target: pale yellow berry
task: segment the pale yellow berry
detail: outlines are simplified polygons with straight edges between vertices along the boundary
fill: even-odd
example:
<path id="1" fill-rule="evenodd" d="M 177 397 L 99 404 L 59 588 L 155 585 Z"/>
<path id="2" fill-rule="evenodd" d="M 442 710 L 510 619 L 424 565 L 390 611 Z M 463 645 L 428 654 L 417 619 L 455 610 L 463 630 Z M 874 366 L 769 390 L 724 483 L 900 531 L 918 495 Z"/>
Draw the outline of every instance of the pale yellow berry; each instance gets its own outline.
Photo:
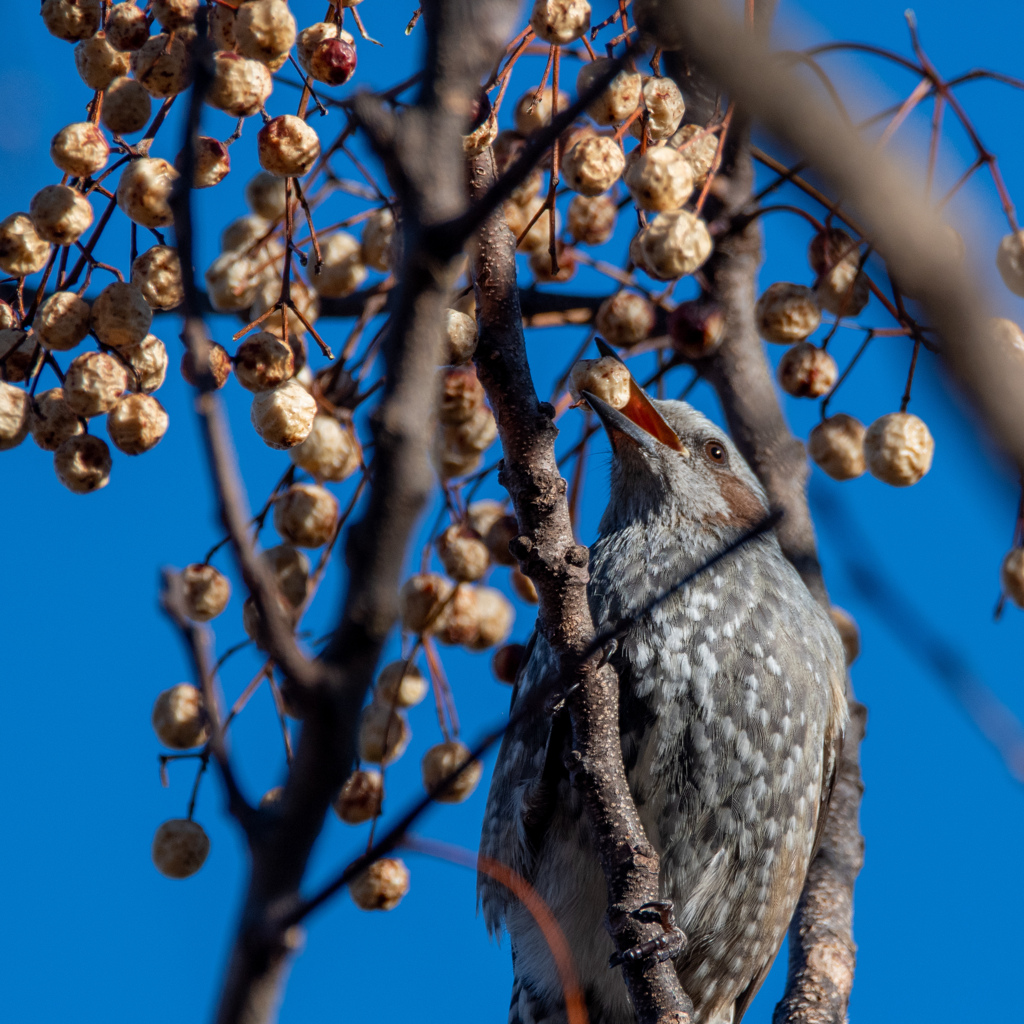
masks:
<path id="1" fill-rule="evenodd" d="M 300 118 L 293 115 L 280 115 L 264 125 L 257 137 L 258 157 L 262 168 L 280 177 L 300 177 L 308 173 L 320 154 L 320 143 L 316 131 Z"/>
<path id="2" fill-rule="evenodd" d="M 287 544 L 282 544 L 268 549 L 261 554 L 260 559 L 274 577 L 282 597 L 293 610 L 301 607 L 308 595 L 310 566 L 309 560 L 305 553 Z"/>
<path id="3" fill-rule="evenodd" d="M 393 266 L 393 249 L 397 227 L 394 215 L 388 207 L 383 207 L 372 214 L 364 224 L 361 241 L 362 259 L 365 264 L 381 272 L 388 272 Z"/>
<path id="4" fill-rule="evenodd" d="M 490 563 L 489 551 L 483 541 L 471 528 L 458 524 L 452 524 L 437 538 L 436 547 L 440 561 L 447 574 L 458 582 L 474 582 L 484 575 Z"/>
<path id="5" fill-rule="evenodd" d="M 859 477 L 866 471 L 864 444 L 866 429 L 862 423 L 847 414 L 839 413 L 824 420 L 812 429 L 809 437 L 808 450 L 813 461 L 827 474 L 837 480 L 847 480 Z"/>
<path id="6" fill-rule="evenodd" d="M 587 197 L 576 194 L 570 203 L 568 210 L 567 225 L 569 233 L 578 244 L 591 245 L 602 245 L 610 239 L 614 232 L 617 215 L 617 208 L 614 200 L 607 196 Z"/>
<path id="7" fill-rule="evenodd" d="M 909 486 L 918 482 L 930 469 L 934 452 L 934 441 L 925 423 L 915 415 L 903 411 L 885 415 L 876 420 L 868 429 L 864 441 L 864 450 L 868 470 L 877 478 L 893 486 Z"/>
<path id="8" fill-rule="evenodd" d="M 154 864 L 161 874 L 172 879 L 183 879 L 191 876 L 200 870 L 208 856 L 210 847 L 209 839 L 202 827 L 190 819 L 172 819 L 161 824 L 154 837 L 151 853 Z"/>
<path id="9" fill-rule="evenodd" d="M 108 414 L 107 428 L 112 444 L 127 455 L 137 455 L 150 450 L 163 438 L 168 426 L 168 415 L 158 400 L 148 394 L 131 394 L 122 398 Z"/>
<path id="10" fill-rule="evenodd" d="M 445 329 L 447 342 L 446 351 L 446 361 L 450 364 L 456 365 L 470 362 L 475 351 L 477 343 L 477 327 L 475 319 L 454 309 L 447 309 L 445 316 Z"/>
<path id="11" fill-rule="evenodd" d="M 403 712 L 372 702 L 361 713 L 358 737 L 359 757 L 364 762 L 386 765 L 399 759 L 404 752 L 411 737 L 411 731 Z"/>
<path id="12" fill-rule="evenodd" d="M 469 645 L 472 650 L 484 650 L 503 643 L 510 633 L 514 623 L 515 611 L 510 601 L 500 591 L 490 587 L 477 587 L 476 592 L 477 635 Z"/>
<path id="13" fill-rule="evenodd" d="M 669 139 L 678 129 L 685 111 L 685 104 L 679 88 L 671 78 L 663 77 L 644 77 L 642 91 L 644 103 L 647 113 L 647 125 L 648 137 L 655 142 Z M 639 137 L 642 131 L 643 120 L 639 118 L 629 127 L 633 135 Z"/>
<path id="14" fill-rule="evenodd" d="M 115 357 L 102 352 L 91 351 L 75 357 L 66 371 L 63 386 L 65 401 L 77 415 L 87 418 L 106 413 L 115 406 L 127 388 L 127 374 L 125 368 Z"/>
<path id="15" fill-rule="evenodd" d="M 439 372 L 438 421 L 444 424 L 461 424 L 471 419 L 484 403 L 484 391 L 473 365 L 448 367 Z"/>
<path id="16" fill-rule="evenodd" d="M 434 800 L 443 803 L 459 803 L 467 799 L 477 787 L 482 776 L 483 766 L 478 760 L 469 760 L 471 752 L 462 742 L 452 740 L 438 744 L 428 749 L 422 760 L 421 765 L 424 787 Z M 443 785 L 448 776 L 460 768 L 463 764 L 467 765 L 454 779 Z"/>
<path id="17" fill-rule="evenodd" d="M 485 542 L 491 555 L 492 560 L 498 564 L 509 566 L 515 565 L 516 561 L 509 551 L 509 543 L 520 534 L 515 516 L 507 513 L 504 506 L 501 502 L 490 500 L 481 500 L 468 505 L 467 518 L 470 525 Z"/>
<path id="18" fill-rule="evenodd" d="M 61 291 L 54 293 L 44 301 L 35 317 L 33 325 L 38 338 L 47 348 L 57 351 L 65 351 L 75 348 L 87 335 L 90 327 L 91 313 L 89 304 L 83 299 L 73 292 Z"/>
<path id="19" fill-rule="evenodd" d="M 148 123 L 151 111 L 151 99 L 149 93 L 134 79 L 122 76 L 113 80 L 105 91 L 100 117 L 102 122 L 111 132 L 121 135 L 131 134 L 142 130 Z"/>
<path id="20" fill-rule="evenodd" d="M 83 433 L 83 427 L 79 419 L 65 402 L 61 388 L 54 388 L 36 395 L 32 406 L 29 427 L 34 441 L 42 450 L 54 452 L 65 440 Z"/>
<path id="21" fill-rule="evenodd" d="M 149 333 L 142 341 L 135 345 L 125 347 L 119 350 L 121 356 L 131 367 L 134 372 L 134 377 L 129 373 L 130 382 L 141 392 L 148 393 L 155 391 L 164 383 L 168 364 L 167 353 L 163 341 Z"/>
<path id="22" fill-rule="evenodd" d="M 409 890 L 409 871 L 400 859 L 382 858 L 372 864 L 349 884 L 349 891 L 354 903 L 362 910 L 393 910 Z"/>
<path id="23" fill-rule="evenodd" d="M 131 70 L 134 77 L 151 96 L 163 99 L 181 93 L 190 85 L 192 76 L 191 61 L 187 46 L 179 34 L 171 35 L 160 33 L 149 38 L 139 49 L 132 52 L 130 59 Z"/>
<path id="24" fill-rule="evenodd" d="M 515 593 L 524 601 L 531 604 L 537 604 L 539 601 L 539 595 L 535 585 L 532 580 L 517 568 L 510 575 L 510 583 Z"/>
<path id="25" fill-rule="evenodd" d="M 305 440 L 311 430 L 317 410 L 316 402 L 300 383 L 291 379 L 270 390 L 261 392 L 254 396 L 251 409 L 251 420 L 258 434 L 269 447 L 281 450 L 289 449 Z"/>
<path id="26" fill-rule="evenodd" d="M 154 705 L 152 713 L 152 724 L 158 738 L 163 745 L 176 750 L 190 749 L 202 745 L 209 735 L 202 694 L 194 685 L 182 683 L 160 693 Z"/>
<path id="27" fill-rule="evenodd" d="M 453 593 L 453 586 L 451 582 L 438 574 L 430 573 L 422 573 L 410 577 L 403 586 L 399 595 L 399 613 L 404 629 L 412 633 L 421 633 L 432 628 L 446 603 Z"/>
<path id="28" fill-rule="evenodd" d="M 705 223 L 700 218 L 686 210 L 660 212 L 642 233 L 637 236 L 645 270 L 652 276 L 663 281 L 691 274 L 706 262 L 712 251 L 712 242 Z"/>
<path id="29" fill-rule="evenodd" d="M 44 266 L 49 255 L 49 245 L 39 235 L 29 214 L 18 212 L 9 215 L 0 222 L 0 269 L 6 274 L 16 277 L 22 277 L 35 273 Z"/>
<path id="30" fill-rule="evenodd" d="M 800 342 L 788 349 L 783 355 L 778 366 L 778 378 L 780 385 L 785 392 L 795 397 L 818 398 L 828 393 L 836 382 L 838 371 L 835 361 L 828 352 L 810 343 Z"/>
<path id="31" fill-rule="evenodd" d="M 1007 288 L 1016 295 L 1024 297 L 1024 230 L 1018 230 L 1003 237 L 997 250 L 996 257 L 996 266 Z"/>
<path id="32" fill-rule="evenodd" d="M 193 187 L 197 189 L 210 188 L 220 183 L 230 171 L 231 164 L 229 151 L 226 145 L 215 138 L 200 135 L 195 141 L 193 171 Z M 180 172 L 184 170 L 185 158 L 181 151 L 175 159 L 175 167 Z"/>
<path id="33" fill-rule="evenodd" d="M 179 174 L 169 162 L 160 158 L 142 158 L 131 162 L 123 171 L 117 187 L 116 197 L 119 208 L 134 222 L 144 227 L 157 228 L 172 225 L 174 217 L 169 202 Z"/>
<path id="34" fill-rule="evenodd" d="M 222 613 L 229 602 L 231 589 L 228 579 L 211 565 L 203 563 L 194 563 L 185 567 L 180 574 L 185 614 L 194 621 L 203 622 L 209 621 Z"/>
<path id="35" fill-rule="evenodd" d="M 636 150 L 630 157 L 624 180 L 637 206 L 646 211 L 676 210 L 688 199 L 693 190 L 693 178 L 690 164 L 675 150 L 668 146 L 649 148 L 643 155 Z"/>
<path id="36" fill-rule="evenodd" d="M 73 244 L 93 222 L 93 210 L 87 198 L 76 190 L 64 185 L 48 185 L 39 190 L 32 198 L 29 211 L 38 236 L 45 241 L 53 244 L 65 246 Z"/>
<path id="37" fill-rule="evenodd" d="M 218 51 L 233 51 L 236 46 L 234 31 L 235 17 L 234 9 L 217 4 L 208 7 L 208 30 L 209 36 Z"/>
<path id="38" fill-rule="evenodd" d="M 620 347 L 631 347 L 646 339 L 655 326 L 655 311 L 651 303 L 642 296 L 632 292 L 623 290 L 616 293 L 603 301 L 595 316 L 595 325 L 598 331 L 610 344 Z"/>
<path id="39" fill-rule="evenodd" d="M 295 367 L 292 349 L 272 333 L 261 331 L 248 336 L 237 350 L 234 362 L 234 370 L 240 384 L 248 390 L 254 392 L 266 391 L 277 386 L 293 376 Z"/>
<path id="40" fill-rule="evenodd" d="M 107 16 L 105 29 L 109 43 L 118 50 L 125 51 L 135 50 L 142 46 L 149 37 L 150 32 L 145 13 L 133 0 L 112 5 Z"/>
<path id="41" fill-rule="evenodd" d="M 65 126 L 53 138 L 50 145 L 50 156 L 57 168 L 70 176 L 83 178 L 94 174 L 106 164 L 109 156 L 109 146 L 99 127 L 89 122 L 77 122 Z"/>
<path id="42" fill-rule="evenodd" d="M 214 343 L 208 343 L 208 350 L 206 356 L 207 368 L 213 379 L 215 388 L 223 387 L 231 373 L 231 364 L 230 357 L 223 347 Z M 181 359 L 180 368 L 181 374 L 186 382 L 194 386 L 199 386 L 202 381 L 197 369 L 192 350 L 187 350 Z"/>
<path id="43" fill-rule="evenodd" d="M 175 308 L 183 301 L 184 295 L 179 257 L 174 247 L 165 245 L 154 245 L 136 257 L 131 266 L 131 282 L 141 293 L 146 303 L 154 309 L 166 310 Z"/>
<path id="44" fill-rule="evenodd" d="M 321 246 L 323 261 L 320 272 L 312 277 L 312 282 L 318 294 L 330 298 L 339 298 L 354 293 L 367 278 L 367 269 L 363 261 L 362 246 L 354 236 L 346 232 L 340 231 L 331 235 Z"/>
<path id="45" fill-rule="evenodd" d="M 235 117 L 249 117 L 259 111 L 271 94 L 272 88 L 271 73 L 264 64 L 229 51 L 217 51 L 214 56 L 214 77 L 206 97 L 206 103 Z"/>
<path id="46" fill-rule="evenodd" d="M 719 139 L 717 135 L 706 132 L 705 128 L 698 125 L 682 125 L 671 137 L 668 144 L 678 151 L 690 165 L 695 187 L 703 186 L 712 167 L 718 150 Z"/>
<path id="47" fill-rule="evenodd" d="M 184 27 L 193 23 L 199 6 L 199 0 L 152 0 L 151 11 L 155 19 L 164 30 L 171 31 Z"/>
<path id="48" fill-rule="evenodd" d="M 111 45 L 105 33 L 101 30 L 88 39 L 83 40 L 76 45 L 74 52 L 76 68 L 83 81 L 91 90 L 104 90 L 114 78 L 126 74 L 129 68 L 129 54 L 120 51 Z"/>
<path id="49" fill-rule="evenodd" d="M 101 18 L 101 7 L 100 0 L 43 0 L 41 7 L 41 15 L 48 31 L 57 38 L 67 41 L 76 41 L 89 38 L 98 30 Z"/>
<path id="50" fill-rule="evenodd" d="M 288 54 L 296 39 L 296 22 L 284 0 L 249 0 L 237 8 L 233 27 L 237 51 L 245 56 L 263 62 L 273 71 L 279 69 L 287 60 Z"/>
<path id="51" fill-rule="evenodd" d="M 623 69 L 612 80 L 606 89 L 587 106 L 587 112 L 598 124 L 605 125 L 619 124 L 624 121 L 637 109 L 642 93 L 642 80 L 640 74 Z M 612 62 L 610 58 L 599 58 L 583 65 L 577 76 L 577 93 L 581 94 L 590 87 L 597 77 L 606 72 Z"/>
<path id="52" fill-rule="evenodd" d="M 776 282 L 769 286 L 756 302 L 755 313 L 759 334 L 767 341 L 782 344 L 791 344 L 805 339 L 817 329 L 821 321 L 821 311 L 811 289 L 805 286 L 786 282 Z"/>
<path id="53" fill-rule="evenodd" d="M 321 547 L 333 538 L 339 512 L 337 498 L 323 487 L 314 484 L 294 483 L 276 501 L 274 507 L 274 527 L 285 541 L 297 547 L 310 548 Z"/>
<path id="54" fill-rule="evenodd" d="M 459 645 L 468 646 L 477 638 L 479 631 L 477 600 L 477 589 L 468 585 L 457 585 L 450 599 L 443 608 L 431 630 L 439 642 L 448 645 Z"/>
<path id="55" fill-rule="evenodd" d="M 601 136 L 585 137 L 569 149 L 562 158 L 561 167 L 563 178 L 570 189 L 584 196 L 597 196 L 611 188 L 622 174 L 626 162 L 620 146 L 614 139 Z"/>
<path id="56" fill-rule="evenodd" d="M 870 298 L 869 281 L 860 268 L 861 257 L 858 246 L 846 232 L 836 228 L 830 228 L 817 234 L 811 241 L 808 252 L 809 262 L 818 278 L 815 288 L 815 298 L 820 307 L 837 316 L 855 317 L 863 311 Z"/>
<path id="57" fill-rule="evenodd" d="M 837 606 L 832 606 L 830 610 L 831 619 L 841 639 L 844 651 L 846 666 L 852 665 L 860 653 L 860 632 L 854 619 L 848 612 Z"/>
<path id="58" fill-rule="evenodd" d="M 30 428 L 31 414 L 31 403 L 28 392 L 0 381 L 0 451 L 8 450 L 18 446 L 26 437 Z"/>
<path id="59" fill-rule="evenodd" d="M 405 660 L 399 660 L 382 667 L 375 684 L 374 699 L 379 705 L 406 708 L 415 706 L 422 702 L 428 691 L 428 683 L 418 668 Z"/>
<path id="60" fill-rule="evenodd" d="M 245 187 L 245 199 L 248 206 L 262 221 L 264 228 L 254 237 L 261 237 L 269 227 L 271 222 L 279 220 L 284 217 L 286 210 L 286 182 L 281 178 L 262 170 L 248 181 Z M 237 248 L 238 246 L 224 244 L 224 248 Z"/>
<path id="61" fill-rule="evenodd" d="M 333 802 L 334 811 L 340 820 L 348 824 L 358 824 L 371 820 L 380 814 L 384 796 L 383 778 L 380 772 L 372 770 L 357 770 L 351 774 Z"/>
<path id="62" fill-rule="evenodd" d="M 537 37 L 550 44 L 563 45 L 570 43 L 582 36 L 590 28 L 591 6 L 588 0 L 535 0 L 529 23 Z"/>
<path id="63" fill-rule="evenodd" d="M 84 494 L 99 490 L 107 485 L 112 464 L 108 446 L 101 438 L 86 434 L 81 434 L 70 438 L 63 442 L 54 453 L 54 466 L 56 474 L 61 483 L 74 493 Z"/>
<path id="64" fill-rule="evenodd" d="M 210 301 L 214 309 L 220 312 L 232 312 L 248 309 L 255 299 L 259 284 L 259 279 L 255 272 L 255 264 L 253 260 L 231 249 L 217 258 L 206 271 L 204 276 Z"/>
<path id="65" fill-rule="evenodd" d="M 516 131 L 523 135 L 528 135 L 539 128 L 548 124 L 552 121 L 554 95 L 551 87 L 546 87 L 538 98 L 536 89 L 532 89 L 522 96 L 516 105 L 514 119 Z M 569 105 L 569 95 L 559 89 L 558 98 L 558 110 L 563 112 Z"/>
<path id="66" fill-rule="evenodd" d="M 117 348 L 135 345 L 141 342 L 147 335 L 153 319 L 153 311 L 139 287 L 132 283 L 115 281 L 102 290 L 93 302 L 91 312 L 91 325 L 94 332 L 103 344 Z"/>
<path id="67" fill-rule="evenodd" d="M 320 480 L 340 482 L 352 475 L 361 465 L 361 448 L 353 430 L 327 415 L 317 414 L 314 419 L 313 426 L 304 441 L 289 450 L 289 456 L 294 463 Z"/>
<path id="68" fill-rule="evenodd" d="M 570 379 L 570 391 L 575 401 L 586 401 L 583 392 L 589 392 L 616 409 L 622 409 L 629 400 L 631 389 L 631 377 L 629 371 L 621 361 L 609 356 L 604 356 L 597 359 L 579 359 L 572 368 Z"/>

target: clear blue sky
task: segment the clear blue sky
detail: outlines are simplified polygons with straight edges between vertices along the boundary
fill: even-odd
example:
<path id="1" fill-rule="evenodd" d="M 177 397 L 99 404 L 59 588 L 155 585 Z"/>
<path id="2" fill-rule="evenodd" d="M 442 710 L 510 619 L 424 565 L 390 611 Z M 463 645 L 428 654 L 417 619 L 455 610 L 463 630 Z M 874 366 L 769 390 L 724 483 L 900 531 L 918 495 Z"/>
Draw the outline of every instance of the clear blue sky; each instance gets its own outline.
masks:
<path id="1" fill-rule="evenodd" d="M 55 481 L 49 457 L 29 443 L 2 456 L 5 521 L 0 621 L 5 653 L 0 765 L 7 788 L 5 841 L 0 847 L 5 927 L 0 942 L 9 1019 L 176 1022 L 209 1016 L 244 880 L 244 852 L 211 773 L 196 809 L 214 844 L 206 867 L 186 883 L 167 881 L 149 863 L 150 838 L 159 821 L 185 813 L 192 768 L 171 766 L 171 788 L 161 790 L 149 713 L 157 692 L 188 677 L 179 644 L 156 610 L 157 568 L 200 559 L 218 535 L 187 389 L 173 376 L 159 395 L 171 415 L 171 432 L 154 452 L 135 460 L 117 456 L 111 486 L 89 497 L 72 496 Z M 911 659 L 852 586 L 843 559 L 861 553 L 850 530 L 829 520 L 819 526 L 823 561 L 834 600 L 852 611 L 863 628 L 864 653 L 853 671 L 856 689 L 871 711 L 864 751 L 866 866 L 857 886 L 855 928 L 860 951 L 851 1015 L 854 1020 L 929 1020 L 955 1011 L 964 1020 L 1020 1019 L 1007 980 L 1020 974 L 1024 901 L 1019 869 L 1024 833 L 1024 792 L 926 667 Z M 840 486 L 815 473 L 814 487 L 837 500 L 877 548 L 877 564 L 1010 709 L 1024 716 L 1019 652 L 1021 613 L 1011 608 L 999 625 L 992 622 L 999 561 L 1010 539 L 1016 498 L 1014 483 L 927 358 L 917 379 L 912 409 L 927 420 L 937 441 L 934 470 L 918 487 L 898 492 L 868 478 Z M 412 892 L 392 914 L 363 914 L 342 896 L 310 922 L 306 951 L 295 961 L 282 1012 L 284 1024 L 332 1019 L 504 1021 L 510 980 L 509 952 L 489 941 L 475 913 L 473 875 L 411 854 Z M 36 189 L 59 178 L 46 158 L 49 139 L 61 125 L 81 117 L 88 97 L 74 70 L 70 46 L 47 36 L 30 2 L 6 11 L 7 48 L 0 83 L 5 125 L 0 137 L 0 214 L 25 208 Z M 934 0 L 917 11 L 925 44 L 947 74 L 982 65 L 1019 74 L 1024 10 L 1006 1 L 975 5 Z M 807 42 L 842 37 L 907 49 L 901 5 L 891 0 L 796 5 L 782 1 L 783 26 Z M 1017 196 L 1024 195 L 1023 95 L 976 84 L 963 96 Z M 868 421 L 899 406 L 910 346 L 898 338 L 877 343 L 835 406 Z M 360 42 L 357 84 L 386 87 L 403 75 L 421 40 L 400 34 L 415 4 L 378 1 L 360 7 L 370 33 L 389 42 L 384 52 Z M 239 721 L 233 744 L 245 788 L 255 797 L 279 780 L 284 757 L 266 692 Z M 457 654 L 445 658 L 467 738 L 506 713 L 508 692 L 490 677 L 486 657 Z M 261 501 L 286 464 L 252 435 L 245 397 L 232 382 L 226 392 L 252 500 Z M 770 261 L 760 280 L 805 279 L 806 225 L 776 217 L 768 222 Z M 983 185 L 959 211 L 972 251 L 989 277 L 1001 225 L 991 191 Z M 466 804 L 431 812 L 421 833 L 474 848 L 487 789 L 485 784 Z M 418 756 L 438 735 L 426 705 L 413 713 L 414 746 L 388 775 L 392 811 L 418 787 Z M 199 226 L 207 262 L 223 224 L 245 211 L 230 180 L 202 199 Z M 316 851 L 312 874 L 320 879 L 355 852 L 365 835 L 331 820 Z M 577 342 L 577 334 L 537 333 L 529 343 L 538 378 L 549 383 Z M 582 540 L 590 539 L 604 499 L 603 457 L 597 457 L 586 489 Z M 905 73 L 886 72 L 854 105 L 905 96 L 916 83 Z M 785 979 L 777 966 L 747 1019 L 766 1023 Z M 342 584 L 334 573 L 311 623 L 316 632 L 331 622 Z M 216 624 L 222 648 L 242 638 L 239 598 Z M 254 124 L 233 151 L 235 182 L 251 173 Z M 802 437 L 817 418 L 816 406 L 787 400 L 787 415 Z M 254 662 L 242 655 L 224 677 L 229 696 L 239 693 Z M 952 181 L 968 152 L 954 133 L 944 176 Z M 176 354 L 177 320 L 163 316 L 153 328 Z M 324 4 L 295 0 L 299 24 L 320 18 Z M 180 138 L 175 123 L 153 152 L 173 158 Z M 293 109 L 294 94 L 280 86 L 269 104 L 273 113 Z M 210 111 L 205 128 L 223 138 L 230 130 L 228 119 Z M 846 60 L 832 64 L 853 76 L 881 66 Z M 693 401 L 717 417 L 712 394 L 698 387 Z M 1003 313 L 1024 320 L 1024 308 L 1003 292 Z M 842 362 L 858 341 L 851 333 L 835 342 Z M 528 635 L 530 612 L 521 607 L 516 637 Z M 110 255 L 125 263 L 126 232 Z M 226 320 L 215 325 L 223 342 L 234 326 Z M 599 287 L 595 279 L 580 275 L 581 290 Z M 335 344 L 347 326 L 330 327 Z"/>

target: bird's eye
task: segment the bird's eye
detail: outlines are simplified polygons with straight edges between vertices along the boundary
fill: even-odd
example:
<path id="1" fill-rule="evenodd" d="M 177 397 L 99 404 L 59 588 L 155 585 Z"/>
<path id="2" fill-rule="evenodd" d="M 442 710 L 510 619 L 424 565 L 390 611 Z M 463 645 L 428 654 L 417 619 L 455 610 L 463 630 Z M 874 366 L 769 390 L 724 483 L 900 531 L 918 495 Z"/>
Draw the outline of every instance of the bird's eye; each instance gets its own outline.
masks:
<path id="1" fill-rule="evenodd" d="M 719 465 L 723 465 L 727 463 L 727 453 L 723 444 L 715 440 L 708 440 L 704 446 L 704 451 L 708 459 L 712 462 Z"/>

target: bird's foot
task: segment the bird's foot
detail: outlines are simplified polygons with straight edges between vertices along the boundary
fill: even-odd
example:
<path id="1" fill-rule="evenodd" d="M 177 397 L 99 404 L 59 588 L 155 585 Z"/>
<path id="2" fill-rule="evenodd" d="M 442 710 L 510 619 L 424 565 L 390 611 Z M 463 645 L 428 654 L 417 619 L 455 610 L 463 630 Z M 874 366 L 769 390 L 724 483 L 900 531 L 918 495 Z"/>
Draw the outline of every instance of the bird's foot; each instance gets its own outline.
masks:
<path id="1" fill-rule="evenodd" d="M 609 969 L 625 963 L 641 961 L 652 958 L 659 962 L 675 958 L 687 944 L 687 938 L 684 932 L 676 926 L 673 903 L 669 900 L 659 900 L 646 903 L 631 913 L 632 917 L 643 922 L 660 923 L 663 929 L 663 934 L 632 947 L 624 951 L 614 953 L 609 960 Z"/>

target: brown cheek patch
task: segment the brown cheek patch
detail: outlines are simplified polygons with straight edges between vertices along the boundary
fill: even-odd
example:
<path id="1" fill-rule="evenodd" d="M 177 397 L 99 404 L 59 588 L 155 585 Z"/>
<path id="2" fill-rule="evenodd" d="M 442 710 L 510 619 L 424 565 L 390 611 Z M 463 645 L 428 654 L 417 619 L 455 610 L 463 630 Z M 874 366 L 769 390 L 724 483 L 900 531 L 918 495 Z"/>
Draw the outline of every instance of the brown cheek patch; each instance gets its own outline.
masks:
<path id="1" fill-rule="evenodd" d="M 730 510 L 730 514 L 722 519 L 729 524 L 740 527 L 751 527 L 766 516 L 766 510 L 757 495 L 733 473 L 721 473 L 719 480 L 720 492 Z"/>

